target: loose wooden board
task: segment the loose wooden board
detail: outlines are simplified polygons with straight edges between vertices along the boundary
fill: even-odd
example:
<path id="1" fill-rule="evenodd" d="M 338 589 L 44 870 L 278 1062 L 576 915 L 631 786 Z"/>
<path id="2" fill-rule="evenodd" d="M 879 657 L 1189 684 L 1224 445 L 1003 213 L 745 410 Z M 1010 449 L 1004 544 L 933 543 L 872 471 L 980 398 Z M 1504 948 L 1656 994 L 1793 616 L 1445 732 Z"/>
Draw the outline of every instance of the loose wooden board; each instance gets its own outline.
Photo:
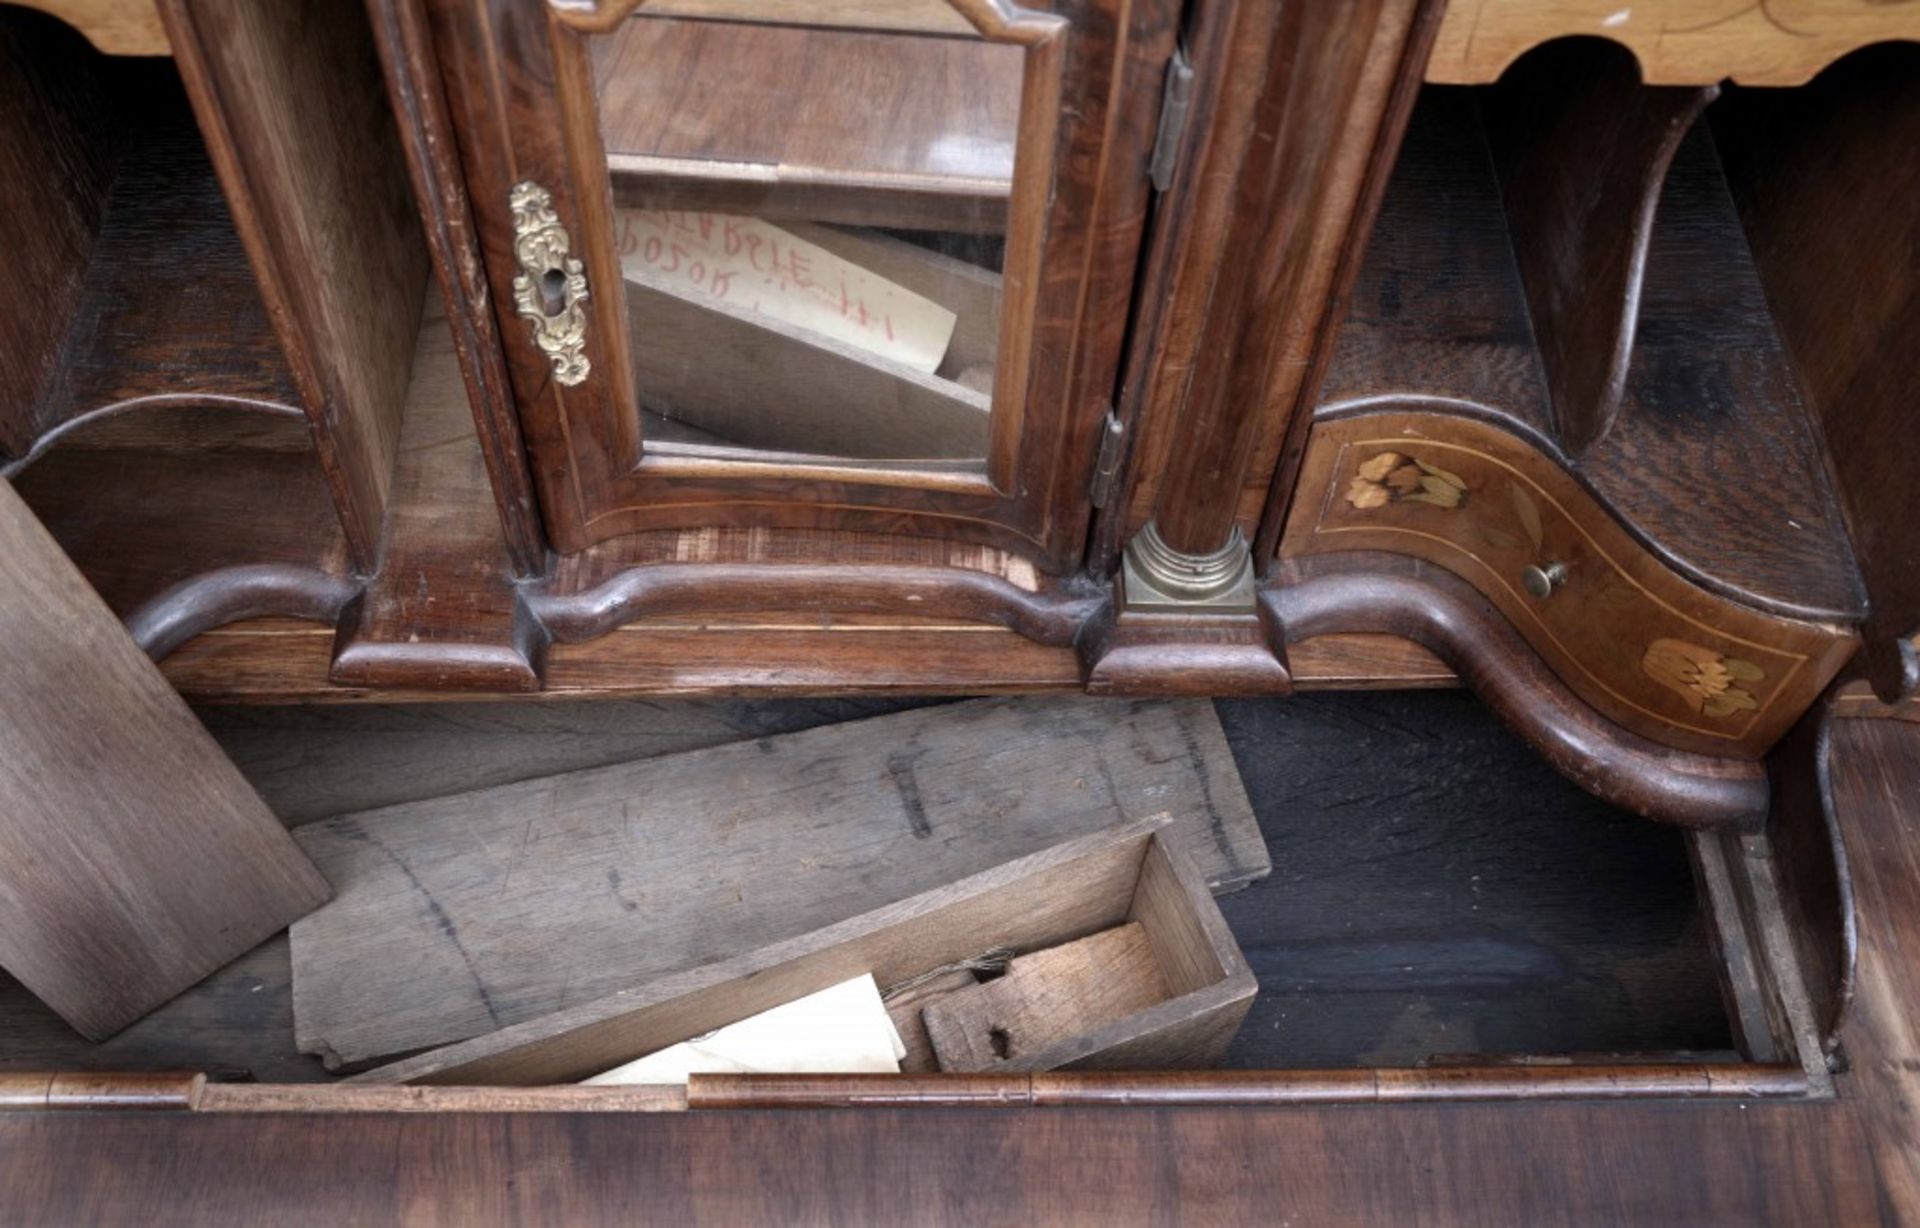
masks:
<path id="1" fill-rule="evenodd" d="M 90 1040 L 110 1036 L 324 901 L 327 884 L 7 483 L 0 484 L 0 691 L 8 700 L 0 716 L 0 964 Z"/>
<path id="2" fill-rule="evenodd" d="M 1271 868 L 1244 790 L 1210 704 L 1024 698 L 976 701 L 559 776 L 326 820 L 298 829 L 299 840 L 336 886 L 336 901 L 293 928 L 294 1003 L 298 1044 L 337 1067 L 463 1039 L 811 931 L 1079 835 L 1166 810 L 1175 816 L 1175 837 L 1217 889 L 1246 883 Z"/>

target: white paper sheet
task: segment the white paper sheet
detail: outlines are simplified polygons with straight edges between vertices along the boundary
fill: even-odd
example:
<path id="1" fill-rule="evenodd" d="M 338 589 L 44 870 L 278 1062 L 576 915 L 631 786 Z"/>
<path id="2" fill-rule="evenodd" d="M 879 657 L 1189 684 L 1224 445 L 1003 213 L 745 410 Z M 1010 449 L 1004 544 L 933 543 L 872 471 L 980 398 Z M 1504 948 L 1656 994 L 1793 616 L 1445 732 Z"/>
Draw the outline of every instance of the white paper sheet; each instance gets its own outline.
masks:
<path id="1" fill-rule="evenodd" d="M 624 277 L 691 301 L 710 298 L 802 328 L 929 373 L 937 370 L 948 348 L 958 318 L 950 309 L 786 231 L 758 219 L 702 212 L 619 209 L 616 239 Z"/>
<path id="2" fill-rule="evenodd" d="M 890 1018 L 871 974 L 863 975 L 584 1080 L 591 1085 L 683 1084 L 692 1073 L 897 1073 L 906 1050 Z"/>

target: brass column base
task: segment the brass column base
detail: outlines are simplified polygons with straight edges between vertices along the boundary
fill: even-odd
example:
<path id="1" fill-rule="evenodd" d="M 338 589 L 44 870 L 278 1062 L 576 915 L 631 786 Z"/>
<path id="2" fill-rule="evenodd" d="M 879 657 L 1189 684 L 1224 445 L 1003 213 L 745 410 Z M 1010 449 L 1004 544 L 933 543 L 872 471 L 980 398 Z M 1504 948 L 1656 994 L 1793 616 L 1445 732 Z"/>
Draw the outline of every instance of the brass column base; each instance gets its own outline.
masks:
<path id="1" fill-rule="evenodd" d="M 1126 610 L 1175 613 L 1246 613 L 1255 610 L 1255 580 L 1248 544 L 1236 526 L 1222 548 L 1206 555 L 1192 555 L 1171 548 L 1161 537 L 1155 523 L 1151 521 L 1128 543 L 1122 563 L 1122 599 Z"/>

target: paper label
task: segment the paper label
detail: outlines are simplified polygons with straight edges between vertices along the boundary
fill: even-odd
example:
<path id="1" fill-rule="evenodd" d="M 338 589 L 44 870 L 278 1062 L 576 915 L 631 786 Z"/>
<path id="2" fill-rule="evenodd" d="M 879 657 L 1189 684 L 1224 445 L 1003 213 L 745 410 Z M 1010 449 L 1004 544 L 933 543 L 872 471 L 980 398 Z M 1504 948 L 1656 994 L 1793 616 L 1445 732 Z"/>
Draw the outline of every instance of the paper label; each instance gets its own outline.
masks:
<path id="1" fill-rule="evenodd" d="M 758 219 L 691 211 L 620 210 L 617 214 L 618 250 L 626 278 L 691 301 L 710 298 L 802 328 L 928 373 L 935 372 L 945 355 L 957 320 L 953 311 L 775 226 Z"/>

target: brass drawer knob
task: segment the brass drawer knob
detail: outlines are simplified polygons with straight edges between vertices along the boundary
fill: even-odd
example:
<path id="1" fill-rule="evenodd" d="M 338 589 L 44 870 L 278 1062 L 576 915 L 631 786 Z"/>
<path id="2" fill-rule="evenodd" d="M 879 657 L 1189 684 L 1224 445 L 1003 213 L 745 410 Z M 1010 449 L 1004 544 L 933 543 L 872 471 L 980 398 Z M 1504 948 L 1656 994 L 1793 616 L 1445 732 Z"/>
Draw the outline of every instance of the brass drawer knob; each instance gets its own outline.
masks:
<path id="1" fill-rule="evenodd" d="M 1565 583 L 1569 569 L 1565 563 L 1554 561 L 1542 566 L 1533 564 L 1525 568 L 1522 575 L 1523 584 L 1527 592 L 1536 599 L 1546 599 Z"/>

